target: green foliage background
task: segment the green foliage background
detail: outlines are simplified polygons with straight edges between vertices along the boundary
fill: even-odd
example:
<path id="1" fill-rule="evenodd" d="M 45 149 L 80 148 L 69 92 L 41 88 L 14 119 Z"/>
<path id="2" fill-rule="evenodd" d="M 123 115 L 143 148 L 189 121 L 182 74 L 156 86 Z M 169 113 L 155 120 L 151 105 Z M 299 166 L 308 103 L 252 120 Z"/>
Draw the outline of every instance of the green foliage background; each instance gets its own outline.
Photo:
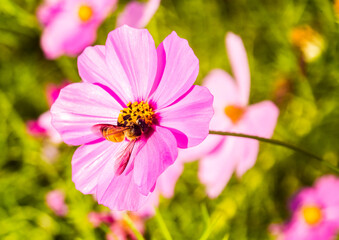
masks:
<path id="1" fill-rule="evenodd" d="M 338 167 L 339 123 L 339 27 L 333 8 L 333 2 L 325 0 L 178 0 L 163 0 L 159 9 L 147 27 L 158 45 L 173 29 L 180 36 L 187 39 L 200 61 L 200 71 L 197 84 L 214 68 L 221 68 L 231 73 L 225 49 L 224 40 L 226 32 L 232 31 L 242 37 L 248 54 L 252 79 L 250 103 L 270 99 L 276 101 L 281 111 L 274 138 L 295 144 L 316 154 Z M 35 139 L 26 133 L 26 121 L 37 117 L 48 109 L 44 94 L 46 84 L 50 82 L 59 83 L 66 78 L 74 82 L 79 81 L 75 58 L 63 57 L 51 62 L 45 59 L 39 45 L 41 30 L 35 16 L 36 7 L 41 3 L 35 0 L 1 0 L 0 9 L 0 239 L 103 239 L 105 234 L 105 228 L 94 229 L 86 217 L 91 210 L 107 210 L 95 202 L 91 196 L 85 196 L 76 190 L 71 180 L 71 158 L 75 148 L 64 145 L 59 146 L 60 154 L 55 164 L 48 163 L 41 157 L 45 141 Z M 197 177 L 198 162 L 186 164 L 184 173 L 178 181 L 173 199 L 161 199 L 159 211 L 173 239 L 272 239 L 267 230 L 270 223 L 284 221 L 289 215 L 287 208 L 288 200 L 300 187 L 312 185 L 316 177 L 334 173 L 320 162 L 282 148 L 262 143 L 255 167 L 248 171 L 241 179 L 233 178 L 219 197 L 213 200 L 208 199 Z M 315 61 L 300 68 L 300 53 L 290 44 L 289 35 L 292 27 L 308 24 L 321 34 L 326 44 L 323 54 Z M 66 201 L 69 207 L 69 214 L 63 218 L 57 217 L 46 207 L 45 196 L 47 192 L 54 189 L 61 189 L 66 192 Z M 96 44 L 104 44 L 107 34 L 114 29 L 117 13 L 122 11 L 127 1 L 120 1 L 116 12 L 109 17 L 99 29 Z M 165 239 L 164 232 L 155 216 L 147 222 L 146 239 Z M 277 85 L 283 79 L 289 86 L 282 96 L 277 97 Z"/>

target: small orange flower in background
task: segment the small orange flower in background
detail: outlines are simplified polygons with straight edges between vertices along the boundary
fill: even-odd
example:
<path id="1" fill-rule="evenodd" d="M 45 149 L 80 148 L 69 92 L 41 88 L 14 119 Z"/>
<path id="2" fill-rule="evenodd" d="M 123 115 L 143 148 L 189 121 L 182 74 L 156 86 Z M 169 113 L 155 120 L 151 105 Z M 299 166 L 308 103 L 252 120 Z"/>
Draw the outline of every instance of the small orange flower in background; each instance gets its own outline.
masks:
<path id="1" fill-rule="evenodd" d="M 335 0 L 334 5 L 334 10 L 336 15 L 339 21 L 339 0 Z"/>
<path id="2" fill-rule="evenodd" d="M 303 57 L 306 62 L 311 62 L 318 58 L 324 50 L 325 46 L 324 40 L 322 36 L 308 25 L 304 26 L 300 26 L 295 28 L 291 31 L 290 37 L 292 44 L 298 48 L 301 52 Z"/>

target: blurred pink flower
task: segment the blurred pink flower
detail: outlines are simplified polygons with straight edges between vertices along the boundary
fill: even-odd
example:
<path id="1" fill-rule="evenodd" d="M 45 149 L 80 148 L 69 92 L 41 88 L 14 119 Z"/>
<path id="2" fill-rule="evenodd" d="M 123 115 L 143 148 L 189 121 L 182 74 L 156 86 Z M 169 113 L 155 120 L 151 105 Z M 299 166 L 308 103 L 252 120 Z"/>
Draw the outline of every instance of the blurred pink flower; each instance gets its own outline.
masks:
<path id="1" fill-rule="evenodd" d="M 132 231 L 126 222 L 125 218 L 123 217 L 127 214 L 132 221 L 137 230 L 142 234 L 144 233 L 144 222 L 146 217 L 134 212 L 119 212 L 113 211 L 115 212 L 91 212 L 88 216 L 89 220 L 95 228 L 99 227 L 102 224 L 109 226 L 110 232 L 106 235 L 106 239 L 112 239 L 116 240 L 117 239 L 121 240 L 126 239 L 136 239 Z"/>
<path id="2" fill-rule="evenodd" d="M 71 83 L 71 82 L 67 80 L 63 80 L 61 84 L 57 84 L 49 83 L 46 88 L 46 95 L 47 101 L 49 106 L 53 106 L 52 105 L 58 97 L 61 90 L 64 87 Z"/>
<path id="3" fill-rule="evenodd" d="M 98 227 L 103 223 L 109 225 L 113 223 L 115 221 L 113 215 L 109 212 L 90 212 L 88 216 L 89 221 L 91 222 L 94 227 Z"/>
<path id="4" fill-rule="evenodd" d="M 160 3 L 161 0 L 148 0 L 148 2 L 144 2 L 142 3 L 134 0 L 129 3 L 126 6 L 123 12 L 118 16 L 117 21 L 117 27 L 121 26 L 125 24 L 136 28 L 144 28 L 148 23 L 155 13 L 159 7 Z"/>
<path id="5" fill-rule="evenodd" d="M 40 125 L 38 120 L 29 120 L 27 123 L 27 132 L 31 135 L 36 137 L 45 136 L 47 134 L 47 130 Z"/>
<path id="6" fill-rule="evenodd" d="M 62 12 L 65 0 L 45 0 L 43 4 L 38 7 L 37 14 L 38 19 L 43 26 L 46 26 L 50 24 L 50 23 L 54 18 L 57 15 L 61 12 Z"/>
<path id="7" fill-rule="evenodd" d="M 41 39 L 41 45 L 46 57 L 50 59 L 54 59 L 62 55 L 76 56 L 84 50 L 84 48 L 90 45 L 95 41 L 97 29 L 111 11 L 112 12 L 116 4 L 117 0 L 47 0 L 38 8 L 37 15 L 44 28 L 44 29 Z"/>
<path id="8" fill-rule="evenodd" d="M 40 117 L 36 120 L 31 120 L 27 122 L 27 132 L 31 135 L 35 137 L 46 137 L 52 142 L 58 144 L 62 142 L 60 135 L 51 124 L 51 115 L 49 111 L 48 111 L 39 116 Z M 59 95 L 61 89 L 69 84 L 69 80 L 64 80 L 60 85 L 52 84 L 48 84 L 46 88 L 46 96 L 48 104 L 51 106 Z"/>
<path id="9" fill-rule="evenodd" d="M 51 124 L 51 119 L 52 121 L 51 115 L 49 111 L 46 112 L 39 116 L 38 120 L 31 120 L 27 122 L 27 130 L 29 134 L 35 137 L 46 137 L 52 142 L 58 144 L 62 142 L 60 135 Z"/>
<path id="10" fill-rule="evenodd" d="M 290 206 L 292 213 L 291 219 L 285 224 L 280 226 L 280 232 L 274 231 L 281 240 L 326 240 L 335 239 L 336 234 L 339 232 L 339 178 L 328 175 L 320 178 L 316 181 L 315 186 L 302 189 L 291 201 Z M 275 224 L 274 230 L 279 230 L 279 225 Z"/>
<path id="11" fill-rule="evenodd" d="M 59 190 L 52 190 L 54 191 L 50 191 L 46 196 L 46 202 L 48 206 L 56 215 L 61 216 L 65 216 L 68 212 L 68 208 L 65 202 L 65 198 L 64 193 Z"/>
<path id="12" fill-rule="evenodd" d="M 79 74 L 84 82 L 72 84 L 62 89 L 59 97 L 51 108 L 53 118 L 52 122 L 67 144 L 74 145 L 81 145 L 73 155 L 72 164 L 72 170 L 73 180 L 77 189 L 86 194 L 95 194 L 99 203 L 109 207 L 113 210 L 131 210 L 135 211 L 141 208 L 150 193 L 154 191 L 156 181 L 162 172 L 174 162 L 177 156 L 178 148 L 185 148 L 195 146 L 204 140 L 208 134 L 208 125 L 213 113 L 212 104 L 213 98 L 206 87 L 192 86 L 199 72 L 199 62 L 186 40 L 179 38 L 175 32 L 169 35 L 156 50 L 152 37 L 146 29 L 134 29 L 125 25 L 109 33 L 105 46 L 88 47 L 78 58 Z M 126 139 L 119 142 L 108 137 L 104 138 L 102 133 L 93 132 L 93 125 L 104 124 L 126 126 L 130 126 L 125 133 Z M 128 137 L 133 130 L 140 133 Z M 121 153 L 128 152 L 127 156 Z"/>
<path id="13" fill-rule="evenodd" d="M 213 105 L 215 113 L 210 123 L 210 130 L 225 131 L 254 135 L 268 138 L 272 136 L 277 120 L 279 112 L 277 107 L 270 101 L 265 101 L 248 106 L 250 87 L 250 73 L 245 49 L 240 37 L 232 33 L 228 33 L 226 37 L 226 45 L 232 69 L 233 70 L 234 78 L 224 71 L 219 69 L 212 70 L 204 80 L 202 85 L 207 87 L 214 96 L 214 100 Z M 251 139 L 227 136 L 209 135 L 202 144 L 190 149 L 179 151 L 179 158 L 186 162 L 201 158 L 199 169 L 199 177 L 202 183 L 206 185 L 207 194 L 212 198 L 216 197 L 222 192 L 235 170 L 238 176 L 241 176 L 254 165 L 258 154 L 259 142 Z"/>
<path id="14" fill-rule="evenodd" d="M 276 240 L 284 240 L 283 231 L 283 226 L 279 224 L 270 224 L 268 228 L 269 233 L 274 236 Z"/>

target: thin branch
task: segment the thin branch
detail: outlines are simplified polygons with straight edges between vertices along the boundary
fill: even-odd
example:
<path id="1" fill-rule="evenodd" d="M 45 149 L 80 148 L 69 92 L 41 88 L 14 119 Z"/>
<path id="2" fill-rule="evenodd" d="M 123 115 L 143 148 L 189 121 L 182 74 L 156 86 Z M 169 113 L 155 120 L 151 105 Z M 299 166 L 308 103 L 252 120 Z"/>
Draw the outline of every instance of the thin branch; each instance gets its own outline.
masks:
<path id="1" fill-rule="evenodd" d="M 259 141 L 268 143 L 288 148 L 297 152 L 303 153 L 303 154 L 315 159 L 319 161 L 336 172 L 339 173 L 339 169 L 333 165 L 328 162 L 324 160 L 320 157 L 303 149 L 288 143 L 273 139 L 270 139 L 256 136 L 238 133 L 225 132 L 217 131 L 209 131 L 209 134 L 222 135 L 227 136 L 231 136 L 247 138 L 254 139 Z"/>

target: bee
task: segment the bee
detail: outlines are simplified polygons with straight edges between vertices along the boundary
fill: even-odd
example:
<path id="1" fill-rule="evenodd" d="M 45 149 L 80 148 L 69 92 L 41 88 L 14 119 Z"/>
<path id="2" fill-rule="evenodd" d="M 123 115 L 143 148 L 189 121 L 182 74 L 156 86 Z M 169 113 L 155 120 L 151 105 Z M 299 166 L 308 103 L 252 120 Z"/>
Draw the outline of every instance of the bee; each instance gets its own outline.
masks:
<path id="1" fill-rule="evenodd" d="M 119 153 L 115 164 L 114 170 L 117 175 L 121 175 L 124 171 L 127 166 L 129 161 L 136 142 L 144 132 L 148 131 L 148 125 L 142 119 L 138 119 L 135 123 L 131 123 L 128 127 L 118 123 L 118 125 L 104 124 L 97 124 L 92 127 L 92 131 L 99 136 L 104 138 L 109 141 L 116 142 L 122 142 L 125 138 L 129 140 L 127 146 Z"/>

